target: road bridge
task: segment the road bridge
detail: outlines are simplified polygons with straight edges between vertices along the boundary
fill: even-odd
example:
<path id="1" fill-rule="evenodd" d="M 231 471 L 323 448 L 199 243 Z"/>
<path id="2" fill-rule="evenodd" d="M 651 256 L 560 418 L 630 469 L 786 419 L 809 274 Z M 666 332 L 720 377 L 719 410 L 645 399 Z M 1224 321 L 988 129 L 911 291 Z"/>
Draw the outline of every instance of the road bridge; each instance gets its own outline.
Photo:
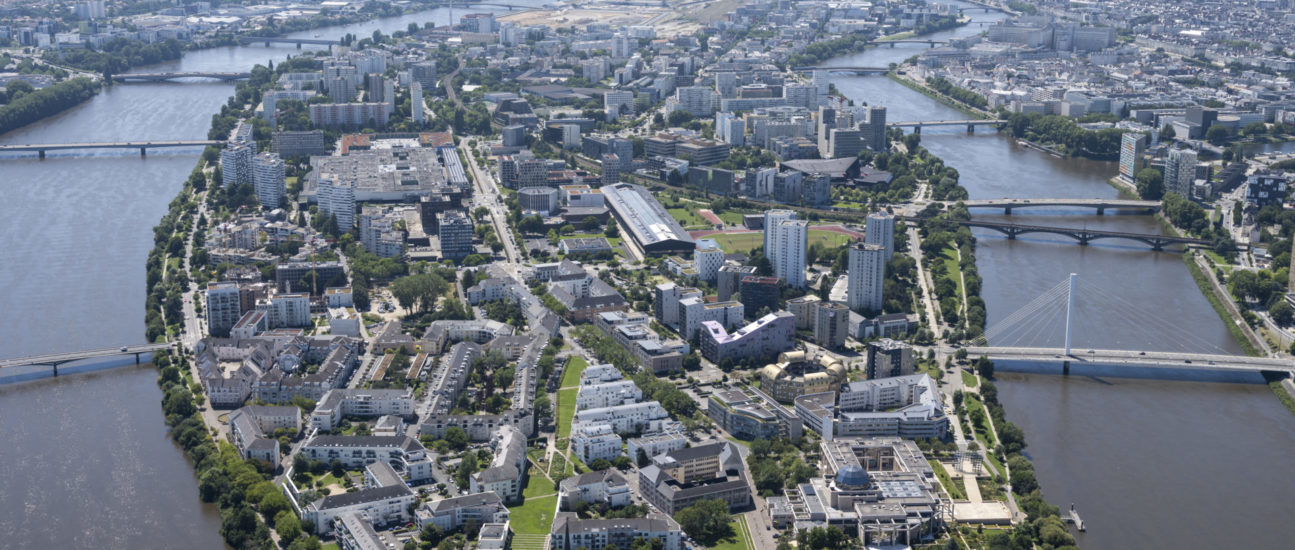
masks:
<path id="1" fill-rule="evenodd" d="M 1197 370 L 1252 372 L 1272 371 L 1295 372 L 1295 362 L 1287 359 L 1233 355 L 1152 351 L 1095 349 L 1073 350 L 1067 355 L 1065 348 L 971 346 L 966 348 L 970 357 L 985 356 L 992 360 L 1010 360 L 1061 363 L 1084 363 L 1098 365 L 1119 365 Z"/>
<path id="2" fill-rule="evenodd" d="M 0 153 L 9 152 L 38 152 L 39 158 L 44 159 L 47 151 L 78 149 L 124 149 L 139 148 L 141 157 L 145 155 L 147 149 L 154 148 L 195 147 L 218 146 L 225 142 L 216 140 L 161 140 L 157 141 L 96 142 L 72 143 L 28 144 L 0 145 Z"/>
<path id="3" fill-rule="evenodd" d="M 944 202 L 945 207 L 960 203 L 969 208 L 1001 208 L 1006 215 L 1011 215 L 1014 209 L 1032 207 L 1083 207 L 1096 209 L 1098 215 L 1102 215 L 1108 209 L 1123 209 L 1132 210 L 1155 211 L 1161 207 L 1160 201 L 1115 199 L 1081 199 L 1047 198 L 1017 199 L 1004 198 L 1000 199 L 965 200 L 953 202 Z"/>
<path id="4" fill-rule="evenodd" d="M 889 44 L 893 48 L 895 44 L 925 44 L 934 47 L 940 45 L 945 45 L 950 42 L 943 40 L 912 38 L 905 39 L 880 40 L 869 42 L 869 44 L 876 45 L 882 45 Z"/>
<path id="5" fill-rule="evenodd" d="M 807 72 L 817 70 L 825 70 L 830 72 L 845 73 L 850 73 L 858 75 L 877 74 L 883 74 L 888 73 L 891 69 L 887 67 L 840 66 L 842 67 L 820 66 L 802 66 L 791 69 L 796 72 Z"/>
<path id="6" fill-rule="evenodd" d="M 914 132 L 920 134 L 921 130 L 924 126 L 936 127 L 947 126 L 966 126 L 968 133 L 973 132 L 976 126 L 993 126 L 1000 129 L 1005 126 L 1007 120 L 995 119 L 973 119 L 969 120 L 946 120 L 893 122 L 887 123 L 887 127 L 900 128 L 912 128 Z"/>
<path id="7" fill-rule="evenodd" d="M 1195 238 L 1148 234 L 1117 232 L 1083 228 L 1069 228 L 967 220 L 957 222 L 964 226 L 990 229 L 1004 234 L 1009 239 L 1015 239 L 1018 235 L 1034 233 L 1045 233 L 1061 235 L 1075 239 L 1081 245 L 1086 245 L 1093 241 L 1101 239 L 1119 239 L 1137 241 L 1149 245 L 1152 250 L 1159 251 L 1164 250 L 1166 246 L 1178 245 L 1207 247 L 1213 245 L 1211 241 Z"/>
<path id="8" fill-rule="evenodd" d="M 301 49 L 303 45 L 323 45 L 328 46 L 341 44 L 341 40 L 298 38 L 280 37 L 239 36 L 238 40 L 241 44 L 262 43 L 268 47 L 271 43 L 286 44 L 295 44 L 298 49 Z"/>
<path id="9" fill-rule="evenodd" d="M 149 82 L 170 81 L 188 78 L 204 79 L 226 81 L 245 80 L 250 78 L 250 73 L 244 72 L 165 72 L 161 73 L 139 73 L 117 74 L 112 77 L 114 81 L 125 83 L 136 82 Z"/>
<path id="10" fill-rule="evenodd" d="M 58 376 L 58 367 L 67 363 L 91 359 L 134 355 L 136 364 L 141 363 L 143 355 L 174 347 L 175 343 L 160 343 L 125 347 L 31 356 L 0 360 L 0 369 L 28 366 L 47 366 L 52 367 L 54 376 Z"/>

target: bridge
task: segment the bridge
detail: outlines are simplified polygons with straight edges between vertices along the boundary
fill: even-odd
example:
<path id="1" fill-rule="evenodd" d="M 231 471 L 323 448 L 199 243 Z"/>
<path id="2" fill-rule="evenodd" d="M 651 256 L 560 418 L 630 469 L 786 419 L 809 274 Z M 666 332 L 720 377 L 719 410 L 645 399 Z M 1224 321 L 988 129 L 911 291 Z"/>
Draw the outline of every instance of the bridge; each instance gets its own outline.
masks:
<path id="1" fill-rule="evenodd" d="M 91 359 L 134 355 L 136 364 L 140 363 L 143 355 L 174 347 L 175 343 L 162 343 L 93 350 L 22 357 L 0 360 L 0 369 L 28 366 L 47 366 L 52 367 L 54 376 L 58 376 L 58 367 L 67 363 Z"/>
<path id="2" fill-rule="evenodd" d="M 881 40 L 869 42 L 869 44 L 876 45 L 882 45 L 889 44 L 893 48 L 895 44 L 925 44 L 934 47 L 940 45 L 945 45 L 949 43 L 948 41 L 931 39 L 910 38 L 908 39 Z"/>
<path id="3" fill-rule="evenodd" d="M 148 148 L 201 147 L 212 145 L 218 146 L 225 142 L 216 140 L 161 140 L 159 141 L 147 141 L 64 143 L 34 144 L 0 145 L 0 153 L 9 152 L 38 152 L 39 158 L 44 159 L 47 151 L 78 149 L 124 149 L 139 148 L 141 157 L 145 155 Z"/>
<path id="4" fill-rule="evenodd" d="M 1003 233 L 1009 239 L 1015 239 L 1018 235 L 1034 233 L 1044 233 L 1061 235 L 1075 239 L 1081 245 L 1086 245 L 1093 241 L 1103 239 L 1119 239 L 1137 241 L 1149 245 L 1152 250 L 1160 251 L 1171 245 L 1200 246 L 1207 247 L 1213 245 L 1211 241 L 1195 238 L 1148 234 L 1117 232 L 1083 228 L 1069 228 L 967 220 L 957 222 L 965 227 L 977 227 L 989 229 Z"/>
<path id="5" fill-rule="evenodd" d="M 829 66 L 802 66 L 791 69 L 796 72 L 805 72 L 817 70 L 825 70 L 831 72 L 846 73 L 850 73 L 858 75 L 877 74 L 884 74 L 890 71 L 890 67 L 877 67 L 845 66 L 837 67 Z"/>
<path id="6" fill-rule="evenodd" d="M 902 128 L 913 128 L 914 133 L 921 134 L 921 129 L 925 126 L 935 127 L 948 126 L 966 126 L 968 133 L 973 132 L 975 126 L 993 126 L 997 128 L 1001 128 L 1006 125 L 1007 120 L 995 119 L 973 119 L 971 120 L 944 120 L 922 121 L 913 121 L 893 122 L 887 123 L 887 127 Z"/>
<path id="7" fill-rule="evenodd" d="M 133 82 L 148 82 L 171 81 L 179 79 L 191 78 L 210 79 L 225 81 L 245 80 L 250 78 L 250 73 L 244 72 L 167 72 L 163 73 L 134 73 L 113 75 L 113 80 L 124 83 Z"/>
<path id="8" fill-rule="evenodd" d="M 1055 198 L 1017 199 L 1003 198 L 1001 199 L 966 200 L 954 202 L 943 202 L 947 206 L 960 203 L 969 208 L 1002 208 L 1006 215 L 1011 215 L 1014 209 L 1032 207 L 1080 207 L 1095 208 L 1098 215 L 1102 215 L 1108 209 L 1121 209 L 1145 211 L 1157 211 L 1161 205 L 1160 201 L 1115 199 L 1065 199 Z"/>
<path id="9" fill-rule="evenodd" d="M 284 44 L 295 44 L 298 49 L 301 49 L 303 45 L 321 45 L 328 46 L 341 44 L 340 40 L 280 37 L 239 36 L 238 40 L 241 44 L 262 43 L 268 47 L 271 43 Z"/>
<path id="10" fill-rule="evenodd" d="M 1092 283 L 1081 281 L 1073 272 L 1068 278 L 1038 296 L 985 331 L 984 335 L 972 341 L 966 349 L 969 356 L 985 356 L 991 359 L 1054 363 L 1061 363 L 1063 374 L 1069 374 L 1071 363 L 1120 366 L 1242 372 L 1280 371 L 1295 374 L 1295 361 L 1279 358 L 1236 355 L 1184 332 L 1174 320 L 1129 302 L 1127 297 L 1118 296 Z M 1083 348 L 1072 345 L 1078 299 L 1084 310 L 1121 329 L 1120 338 L 1168 344 L 1179 351 L 1161 351 L 1130 349 Z M 1064 344 L 1059 348 L 1054 341 L 1051 345 L 1025 346 L 1048 338 L 1047 329 L 1061 323 L 1064 318 Z"/>

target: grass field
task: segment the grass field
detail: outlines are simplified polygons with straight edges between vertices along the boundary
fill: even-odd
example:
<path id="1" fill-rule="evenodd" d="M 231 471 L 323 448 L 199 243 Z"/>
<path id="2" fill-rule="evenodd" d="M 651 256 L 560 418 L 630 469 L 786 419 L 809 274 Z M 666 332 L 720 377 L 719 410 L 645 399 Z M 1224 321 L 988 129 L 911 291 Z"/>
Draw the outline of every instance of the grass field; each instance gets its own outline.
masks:
<path id="1" fill-rule="evenodd" d="M 576 406 L 577 393 L 578 389 L 574 387 L 567 389 L 558 390 L 557 416 L 556 437 L 561 438 L 569 437 Z"/>
<path id="2" fill-rule="evenodd" d="M 950 248 L 946 248 L 942 253 L 947 270 L 948 278 L 954 283 L 957 288 L 957 298 L 961 305 L 965 300 L 965 290 L 963 287 L 960 266 L 958 260 L 958 254 L 956 249 Z"/>
<path id="3" fill-rule="evenodd" d="M 747 525 L 743 516 L 738 515 L 730 524 L 734 534 L 727 538 L 721 540 L 710 549 L 714 550 L 754 550 L 749 531 Z"/>
<path id="4" fill-rule="evenodd" d="M 747 253 L 751 250 L 763 246 L 763 232 L 754 232 L 752 233 L 720 234 L 710 235 L 706 237 L 713 239 L 728 253 Z M 820 243 L 829 248 L 836 248 L 847 244 L 851 241 L 848 236 L 829 231 L 817 230 L 809 230 L 808 244 L 812 246 L 816 243 Z"/>
<path id="5" fill-rule="evenodd" d="M 961 375 L 964 386 L 970 387 L 974 387 L 978 386 L 979 381 L 977 376 L 973 374 L 966 371 L 961 371 Z"/>
<path id="6" fill-rule="evenodd" d="M 727 224 L 740 226 L 743 222 L 743 213 L 739 212 L 728 211 L 717 215 Z"/>
<path id="7" fill-rule="evenodd" d="M 556 488 L 552 481 L 546 477 L 536 467 L 530 466 L 528 474 L 528 483 L 522 495 L 527 499 L 550 495 L 556 493 Z"/>
<path id="8" fill-rule="evenodd" d="M 681 208 L 672 208 L 667 210 L 683 227 L 704 227 L 709 228 L 713 226 L 693 209 Z"/>
<path id="9" fill-rule="evenodd" d="M 928 459 L 928 462 L 938 477 L 942 485 L 949 494 L 950 498 L 957 500 L 964 500 L 967 498 L 964 486 L 961 479 L 953 480 L 941 463 L 932 459 Z"/>
<path id="10" fill-rule="evenodd" d="M 586 360 L 582 357 L 573 355 L 568 361 L 562 379 L 561 388 L 569 388 L 578 387 L 581 374 L 588 365 Z"/>
<path id="11" fill-rule="evenodd" d="M 549 534 L 551 528 L 558 497 L 554 495 L 541 498 L 527 498 L 522 506 L 509 507 L 511 527 L 516 534 Z"/>

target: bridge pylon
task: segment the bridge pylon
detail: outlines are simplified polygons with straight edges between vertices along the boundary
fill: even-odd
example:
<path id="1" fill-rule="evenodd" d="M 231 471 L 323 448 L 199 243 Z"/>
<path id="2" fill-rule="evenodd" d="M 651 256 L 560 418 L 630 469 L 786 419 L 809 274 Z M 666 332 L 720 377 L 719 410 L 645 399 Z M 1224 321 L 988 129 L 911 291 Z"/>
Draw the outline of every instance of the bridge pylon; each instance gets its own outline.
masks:
<path id="1" fill-rule="evenodd" d="M 1071 341 L 1073 321 L 1073 315 L 1075 295 L 1075 287 L 1077 280 L 1077 273 L 1071 273 L 1069 279 L 1069 284 L 1066 314 L 1065 337 L 1065 355 L 1068 359 L 1063 362 L 1063 374 L 1068 376 L 1070 368 L 1069 358 L 1071 354 Z"/>

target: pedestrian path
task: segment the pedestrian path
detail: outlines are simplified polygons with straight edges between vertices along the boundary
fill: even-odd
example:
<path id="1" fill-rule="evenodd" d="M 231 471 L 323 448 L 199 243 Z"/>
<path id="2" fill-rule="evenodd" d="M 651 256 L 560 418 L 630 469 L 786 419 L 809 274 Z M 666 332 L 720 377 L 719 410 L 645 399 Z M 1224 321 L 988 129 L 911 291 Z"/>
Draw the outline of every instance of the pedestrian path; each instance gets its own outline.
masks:
<path id="1" fill-rule="evenodd" d="M 514 550 L 549 550 L 549 539 L 548 535 L 536 534 L 514 534 L 511 546 Z"/>

